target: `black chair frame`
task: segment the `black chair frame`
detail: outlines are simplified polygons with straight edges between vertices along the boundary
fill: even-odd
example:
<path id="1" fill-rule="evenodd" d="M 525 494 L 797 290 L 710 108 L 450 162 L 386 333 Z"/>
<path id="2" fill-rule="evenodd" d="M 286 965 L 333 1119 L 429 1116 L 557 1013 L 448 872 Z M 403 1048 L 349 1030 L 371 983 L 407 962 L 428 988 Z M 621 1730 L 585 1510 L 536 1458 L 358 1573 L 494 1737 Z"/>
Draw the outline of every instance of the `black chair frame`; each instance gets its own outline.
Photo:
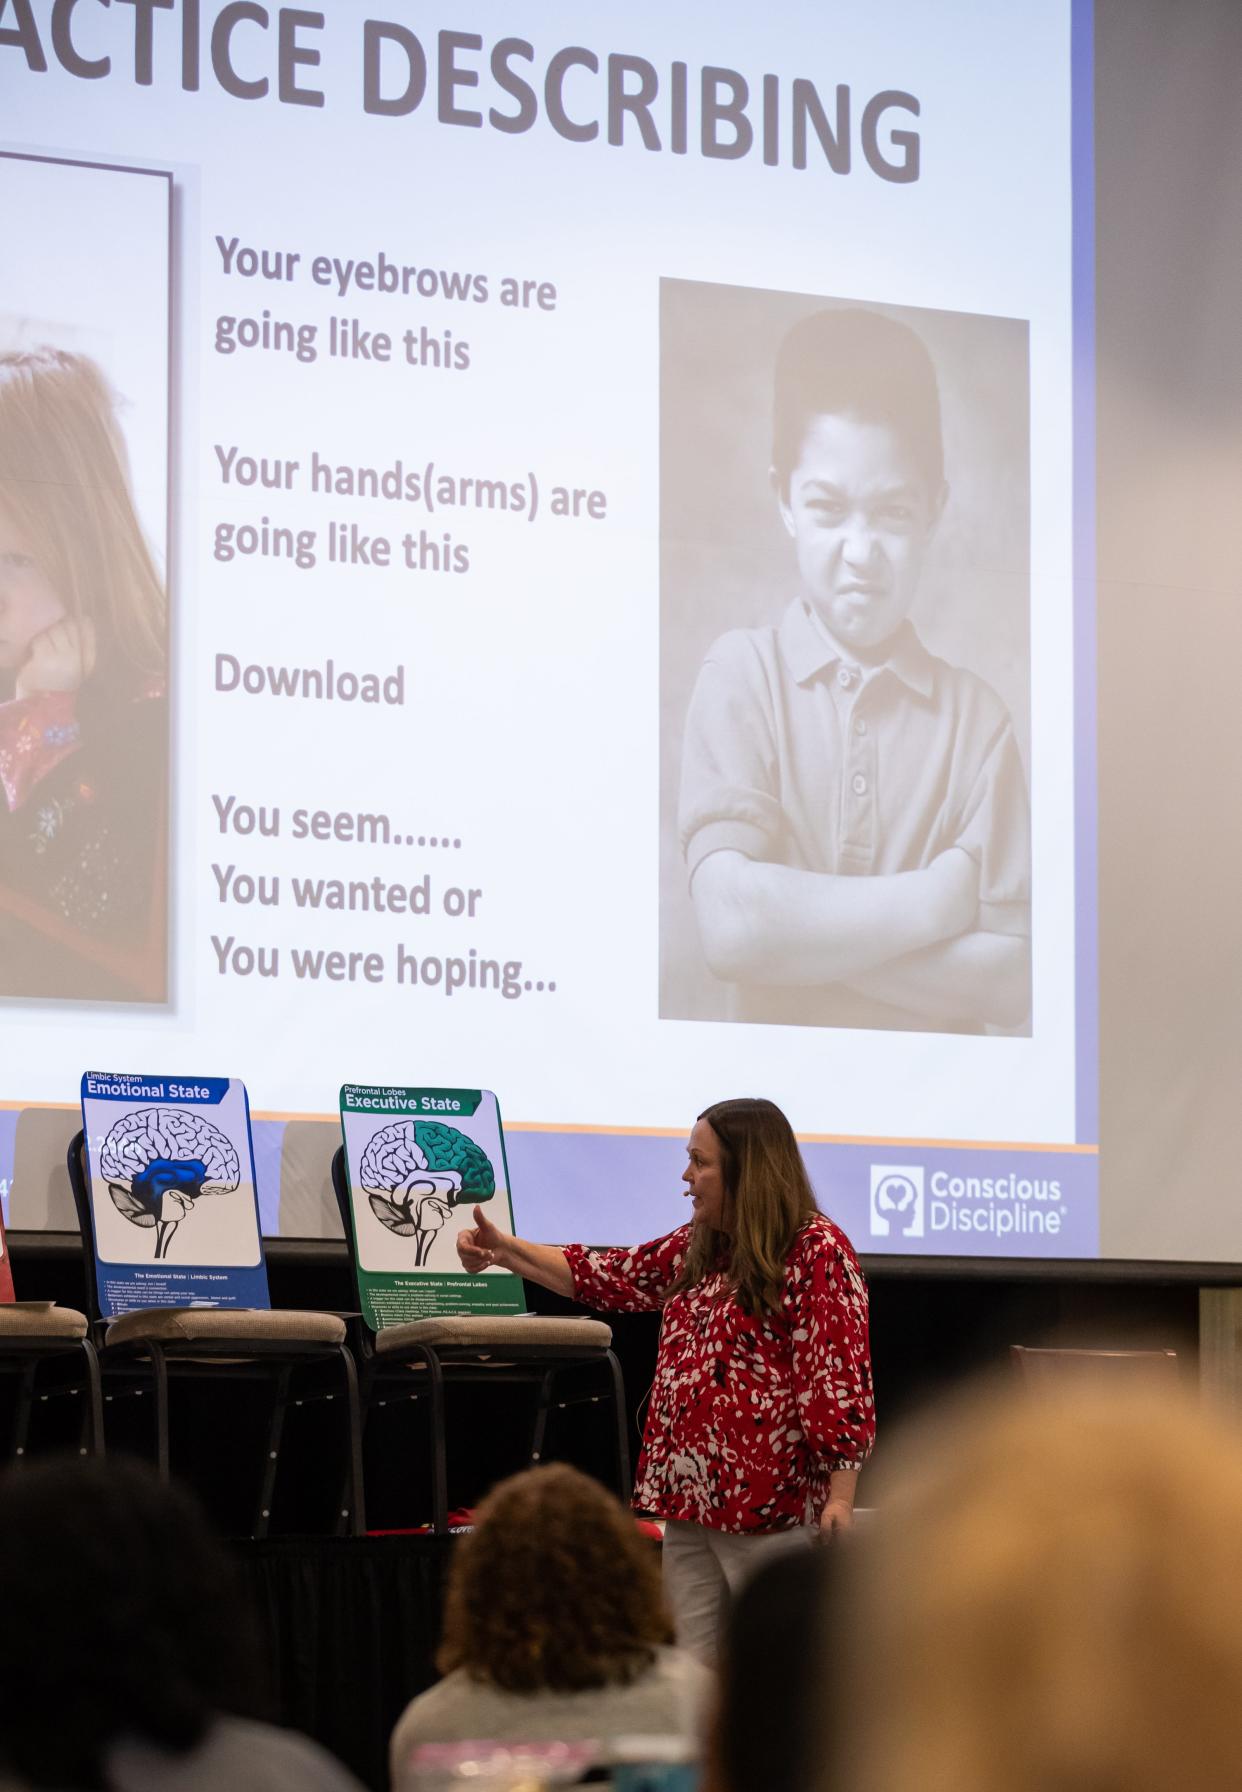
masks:
<path id="1" fill-rule="evenodd" d="M 118 1381 L 129 1391 L 144 1391 L 148 1383 L 153 1394 L 156 1468 L 165 1483 L 170 1477 L 169 1392 L 171 1379 L 256 1381 L 268 1384 L 271 1394 L 265 1450 L 251 1533 L 257 1539 L 268 1535 L 288 1405 L 343 1398 L 347 1438 L 347 1466 L 336 1529 L 338 1534 L 362 1535 L 366 1529 L 361 1440 L 361 1408 L 358 1370 L 350 1345 L 283 1339 L 229 1338 L 176 1341 L 144 1338 L 108 1343 L 108 1323 L 100 1309 L 89 1192 L 83 1158 L 85 1136 L 79 1130 L 68 1147 L 67 1164 L 83 1241 L 89 1316 L 102 1382 Z"/>
<path id="2" fill-rule="evenodd" d="M 102 1456 L 105 1451 L 101 1375 L 96 1349 L 89 1334 L 80 1339 L 22 1334 L 0 1334 L 0 1372 L 15 1377 L 17 1384 L 8 1461 L 15 1467 L 21 1464 L 26 1456 L 35 1401 L 62 1395 L 76 1396 L 82 1404 L 78 1454 Z M 48 1368 L 52 1375 L 39 1373 Z"/>
<path id="3" fill-rule="evenodd" d="M 360 1318 L 355 1348 L 359 1366 L 364 1431 L 377 1391 L 396 1390 L 417 1401 L 423 1389 L 410 1389 L 411 1372 L 425 1374 L 429 1410 L 431 1443 L 432 1528 L 437 1535 L 448 1533 L 448 1481 L 446 1427 L 446 1384 L 468 1385 L 513 1383 L 536 1389 L 527 1467 L 542 1461 L 550 1410 L 580 1405 L 610 1403 L 614 1415 L 616 1488 L 621 1499 L 629 1499 L 632 1481 L 624 1382 L 620 1364 L 613 1350 L 587 1346 L 580 1349 L 536 1343 L 526 1347 L 505 1342 L 497 1359 L 487 1347 L 417 1341 L 391 1354 L 375 1351 L 374 1334 Z M 343 1147 L 336 1148 L 330 1170 L 356 1286 L 357 1259 Z M 608 1380 L 604 1391 L 554 1399 L 561 1373 L 585 1364 L 602 1365 Z"/>

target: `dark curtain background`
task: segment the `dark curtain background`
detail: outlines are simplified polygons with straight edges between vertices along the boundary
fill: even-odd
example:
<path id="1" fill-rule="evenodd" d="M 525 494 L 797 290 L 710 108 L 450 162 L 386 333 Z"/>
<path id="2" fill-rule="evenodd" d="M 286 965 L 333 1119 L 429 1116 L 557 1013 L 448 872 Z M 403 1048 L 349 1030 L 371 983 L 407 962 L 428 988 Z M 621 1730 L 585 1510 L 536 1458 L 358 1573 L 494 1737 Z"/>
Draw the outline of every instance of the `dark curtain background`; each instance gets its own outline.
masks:
<path id="1" fill-rule="evenodd" d="M 270 1674 L 269 1705 L 277 1720 L 315 1737 L 376 1792 L 387 1786 L 387 1741 L 408 1699 L 434 1682 L 444 1580 L 453 1541 L 421 1537 L 390 1537 L 353 1540 L 286 1538 L 236 1544 L 243 1584 L 255 1606 Z"/>

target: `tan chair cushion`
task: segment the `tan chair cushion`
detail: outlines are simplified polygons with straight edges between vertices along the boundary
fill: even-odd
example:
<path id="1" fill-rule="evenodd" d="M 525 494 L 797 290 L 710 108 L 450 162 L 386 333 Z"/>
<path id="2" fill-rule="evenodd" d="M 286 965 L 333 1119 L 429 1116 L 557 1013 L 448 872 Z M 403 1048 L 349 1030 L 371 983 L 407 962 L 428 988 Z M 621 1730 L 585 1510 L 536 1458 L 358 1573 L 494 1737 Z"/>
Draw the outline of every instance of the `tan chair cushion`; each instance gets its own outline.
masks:
<path id="1" fill-rule="evenodd" d="M 85 1315 L 75 1310 L 51 1305 L 42 1310 L 27 1306 L 15 1306 L 0 1303 L 0 1337 L 15 1338 L 80 1340 L 86 1336 L 88 1323 Z"/>
<path id="2" fill-rule="evenodd" d="M 376 1354 L 398 1352 L 414 1344 L 427 1344 L 437 1347 L 478 1348 L 482 1350 L 505 1350 L 517 1346 L 544 1349 L 550 1356 L 566 1349 L 604 1351 L 610 1347 L 612 1336 L 610 1327 L 601 1320 L 569 1317 L 471 1316 L 431 1318 L 383 1327 L 375 1339 Z"/>
<path id="3" fill-rule="evenodd" d="M 113 1344 L 139 1342 L 148 1339 L 164 1343 L 211 1341 L 243 1344 L 247 1341 L 296 1342 L 338 1345 L 344 1341 L 346 1328 L 344 1320 L 331 1313 L 277 1309 L 154 1308 L 132 1311 L 113 1320 L 107 1328 L 106 1343 Z"/>

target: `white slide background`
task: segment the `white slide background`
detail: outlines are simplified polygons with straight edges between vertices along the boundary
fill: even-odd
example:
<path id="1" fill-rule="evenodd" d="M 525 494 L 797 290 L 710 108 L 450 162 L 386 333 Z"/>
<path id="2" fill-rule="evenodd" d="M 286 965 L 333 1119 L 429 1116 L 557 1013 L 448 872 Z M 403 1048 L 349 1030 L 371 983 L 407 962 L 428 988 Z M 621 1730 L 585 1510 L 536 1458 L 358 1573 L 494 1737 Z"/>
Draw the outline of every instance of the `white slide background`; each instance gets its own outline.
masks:
<path id="1" fill-rule="evenodd" d="M 675 1128 L 713 1096 L 761 1083 L 806 1131 L 954 1139 L 1072 1140 L 1075 1072 L 1071 524 L 1070 8 L 957 4 L 889 4 L 856 10 L 633 7 L 611 20 L 564 6 L 495 6 L 413 21 L 428 47 L 441 27 L 531 38 L 537 72 L 563 44 L 636 53 L 656 65 L 707 63 L 853 89 L 856 106 L 886 87 L 918 95 L 921 175 L 910 185 L 878 180 L 857 150 L 849 175 L 832 174 L 813 145 L 807 170 L 647 152 L 631 127 L 623 146 L 566 143 L 542 119 L 521 136 L 437 124 L 434 92 L 406 119 L 364 116 L 359 61 L 363 8 L 334 5 L 317 33 L 322 109 L 179 90 L 177 38 L 157 13 L 154 85 L 136 88 L 124 64 L 120 12 L 78 8 L 81 52 L 113 49 L 118 67 L 103 81 L 28 74 L 11 48 L 3 71 L 5 148 L 171 168 L 176 182 L 175 551 L 172 558 L 174 784 L 173 999 L 167 1009 L 13 1006 L 3 1093 L 7 1100 L 69 1100 L 84 1063 L 244 1076 L 258 1111 L 329 1113 L 342 1080 L 495 1086 L 512 1121 Z M 658 1019 L 658 307 L 661 276 L 1027 320 L 1031 387 L 1031 760 L 1034 878 L 1034 1024 L 1029 1039 L 962 1038 L 679 1023 Z M 319 495 L 308 489 L 312 453 L 334 463 L 539 484 L 539 517 Z M 248 665 L 405 674 L 401 707 L 217 691 L 218 654 Z M 339 298 L 309 275 L 314 256 L 374 260 L 488 276 L 486 304 L 359 291 Z M 330 522 L 389 538 L 449 535 L 470 561 L 465 572 L 329 565 Z M 432 887 L 429 916 L 303 912 L 291 880 L 379 878 Z M 397 944 L 413 954 L 520 962 L 520 997 L 399 983 Z M 317 328 L 317 359 L 261 349 L 215 352 L 216 319 L 264 313 Z M 315 531 L 313 568 L 270 557 L 213 558 L 217 524 Z M 296 810 L 387 815 L 396 839 L 386 845 L 293 837 Z M 378 954 L 380 981 L 298 980 L 294 948 Z M 223 481 L 216 448 L 300 463 L 290 489 L 247 489 Z M 226 275 L 215 238 L 302 256 L 292 282 Z M 325 339 L 334 313 L 393 337 L 392 364 L 328 358 Z M 468 344 L 469 368 L 406 366 L 400 336 L 422 330 Z M 276 906 L 221 900 L 215 867 L 280 883 Z M 214 938 L 279 956 L 276 978 L 221 972 Z M 222 829 L 214 798 L 280 813 L 275 838 Z M 553 284 L 555 309 L 502 307 L 503 277 Z M 551 515 L 554 486 L 602 493 L 603 517 Z M 237 36 L 247 73 L 275 71 L 271 35 Z M 597 110 L 604 79 L 580 72 L 566 88 L 583 117 Z M 448 889 L 477 892 L 473 919 L 443 912 Z M 481 87 L 457 101 L 510 106 L 487 76 L 484 50 Z M 33 219 L 21 254 L 35 264 L 50 251 Z"/>

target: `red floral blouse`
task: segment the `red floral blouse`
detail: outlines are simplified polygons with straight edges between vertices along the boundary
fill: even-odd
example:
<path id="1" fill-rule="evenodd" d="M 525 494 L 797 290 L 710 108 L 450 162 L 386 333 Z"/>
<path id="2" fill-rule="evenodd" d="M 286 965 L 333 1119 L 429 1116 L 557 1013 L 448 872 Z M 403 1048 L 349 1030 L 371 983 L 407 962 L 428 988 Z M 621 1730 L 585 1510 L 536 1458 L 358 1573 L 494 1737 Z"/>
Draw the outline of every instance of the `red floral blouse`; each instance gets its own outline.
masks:
<path id="1" fill-rule="evenodd" d="M 16 811 L 27 802 L 35 785 L 80 747 L 80 732 L 76 716 L 76 692 L 48 692 L 0 703 L 0 792 L 9 811 Z"/>
<path id="2" fill-rule="evenodd" d="M 633 1500 L 637 1509 L 731 1533 L 781 1530 L 816 1521 L 827 1499 L 832 1471 L 861 1466 L 875 1439 L 866 1285 L 851 1245 L 835 1224 L 818 1214 L 800 1228 L 787 1260 L 781 1313 L 750 1317 L 738 1304 L 723 1268 L 689 1289 L 665 1298 L 683 1260 L 691 1226 L 638 1247 L 594 1250 L 576 1244 L 565 1247 L 578 1301 L 595 1309 L 633 1312 L 663 1308 L 658 1356 Z"/>

